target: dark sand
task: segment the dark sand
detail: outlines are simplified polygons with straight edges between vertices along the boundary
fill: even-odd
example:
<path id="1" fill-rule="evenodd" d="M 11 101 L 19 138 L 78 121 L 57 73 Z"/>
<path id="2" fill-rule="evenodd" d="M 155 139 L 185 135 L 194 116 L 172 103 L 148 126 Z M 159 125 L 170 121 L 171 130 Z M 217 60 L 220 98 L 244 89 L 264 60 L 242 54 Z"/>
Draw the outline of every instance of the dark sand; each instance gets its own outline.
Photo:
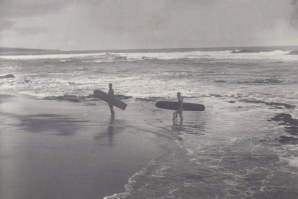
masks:
<path id="1" fill-rule="evenodd" d="M 152 160 L 168 152 L 162 146 L 162 138 L 145 130 L 150 127 L 143 124 L 146 119 L 142 110 L 152 111 L 148 105 L 133 103 L 129 105 L 126 111 L 116 110 L 116 118 L 111 120 L 108 106 L 103 102 L 90 101 L 77 103 L 63 101 L 45 100 L 36 100 L 18 96 L 0 95 L 0 120 L 1 124 L 0 137 L 0 199 L 90 199 L 101 198 L 105 196 L 124 191 L 124 186 L 127 182 L 128 178 L 145 166 Z"/>

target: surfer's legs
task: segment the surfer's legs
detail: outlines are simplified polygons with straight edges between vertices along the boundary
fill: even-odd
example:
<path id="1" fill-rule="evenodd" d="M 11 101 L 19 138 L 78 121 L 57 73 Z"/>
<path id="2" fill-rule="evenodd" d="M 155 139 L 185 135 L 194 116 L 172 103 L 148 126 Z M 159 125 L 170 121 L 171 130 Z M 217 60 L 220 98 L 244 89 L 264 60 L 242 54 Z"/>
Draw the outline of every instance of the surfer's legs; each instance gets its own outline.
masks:
<path id="1" fill-rule="evenodd" d="M 183 122 L 183 117 L 182 112 L 177 113 L 179 114 L 180 120 L 180 128 L 182 128 Z"/>
<path id="2" fill-rule="evenodd" d="M 173 114 L 173 126 L 176 125 L 177 121 L 177 112 L 176 110 Z"/>
<path id="3" fill-rule="evenodd" d="M 175 111 L 173 114 L 173 129 L 177 127 L 178 126 L 177 124 L 178 122 L 177 120 L 178 114 L 180 118 L 179 127 L 181 130 L 183 123 L 183 117 L 182 112 L 178 111 Z"/>

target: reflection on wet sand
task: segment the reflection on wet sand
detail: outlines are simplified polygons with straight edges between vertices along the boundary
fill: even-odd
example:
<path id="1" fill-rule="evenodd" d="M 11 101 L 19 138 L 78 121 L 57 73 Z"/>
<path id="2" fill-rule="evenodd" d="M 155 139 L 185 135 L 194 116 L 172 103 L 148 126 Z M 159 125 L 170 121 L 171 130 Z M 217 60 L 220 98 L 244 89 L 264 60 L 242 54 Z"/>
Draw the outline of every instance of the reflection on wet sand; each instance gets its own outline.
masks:
<path id="1" fill-rule="evenodd" d="M 92 138 L 95 140 L 100 140 L 101 144 L 105 144 L 106 139 L 109 146 L 113 146 L 113 142 L 115 131 L 118 133 L 121 132 L 121 128 L 124 128 L 121 126 L 116 126 L 116 130 L 115 127 L 115 123 L 119 124 L 120 123 L 123 121 L 115 120 L 115 117 L 111 116 L 109 122 L 107 123 L 107 127 L 106 131 L 102 131 L 102 130 L 95 136 Z"/>
<path id="2" fill-rule="evenodd" d="M 113 141 L 114 131 L 114 124 L 115 118 L 112 116 L 111 116 L 109 124 L 107 131 L 108 136 L 109 140 L 109 144 L 112 145 Z"/>
<path id="3" fill-rule="evenodd" d="M 118 115 L 120 119 L 108 118 L 104 111 L 100 112 L 92 106 L 87 106 L 83 103 L 74 104 L 69 102 L 51 101 L 17 97 L 14 101 L 0 102 L 0 119 L 1 123 L 0 138 L 0 167 L 1 173 L 0 184 L 0 199 L 41 199 L 61 198 L 66 199 L 99 198 L 116 193 L 121 192 L 129 177 L 134 173 L 138 171 L 152 159 L 158 157 L 164 153 L 164 149 L 159 147 L 159 143 L 153 140 L 154 136 L 150 134 L 142 134 L 136 129 L 129 127 L 129 121 L 137 121 L 133 118 Z M 104 104 L 98 108 L 104 110 Z M 103 118 L 99 122 L 98 118 Z"/>

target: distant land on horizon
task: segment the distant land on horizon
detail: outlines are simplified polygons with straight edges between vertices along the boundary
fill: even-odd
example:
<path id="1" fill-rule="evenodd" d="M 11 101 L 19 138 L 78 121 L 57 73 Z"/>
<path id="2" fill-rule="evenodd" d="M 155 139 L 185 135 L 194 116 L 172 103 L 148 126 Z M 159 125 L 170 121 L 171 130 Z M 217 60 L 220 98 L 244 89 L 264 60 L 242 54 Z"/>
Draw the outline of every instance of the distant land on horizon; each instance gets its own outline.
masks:
<path id="1" fill-rule="evenodd" d="M 59 52 L 60 50 L 41 49 L 37 49 L 23 48 L 18 48 L 4 47 L 0 47 L 0 55 L 11 55 L 26 54 L 33 53 L 37 54 L 44 53 L 48 53 Z"/>

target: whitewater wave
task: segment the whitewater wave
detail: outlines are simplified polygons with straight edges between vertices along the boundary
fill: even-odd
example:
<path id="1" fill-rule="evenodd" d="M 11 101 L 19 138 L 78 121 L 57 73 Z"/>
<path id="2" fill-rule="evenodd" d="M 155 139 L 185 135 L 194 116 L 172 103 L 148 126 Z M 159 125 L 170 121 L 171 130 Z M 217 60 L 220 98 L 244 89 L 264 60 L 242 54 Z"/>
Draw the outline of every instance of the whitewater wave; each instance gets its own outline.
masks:
<path id="1" fill-rule="evenodd" d="M 245 59 L 260 60 L 265 59 L 270 60 L 293 61 L 298 61 L 298 56 L 294 56 L 296 51 L 275 50 L 271 51 L 251 50 L 241 50 L 237 51 L 233 50 L 219 50 L 213 51 L 193 50 L 195 51 L 177 52 L 132 52 L 98 53 L 75 53 L 55 54 L 33 55 L 10 55 L 0 56 L 0 60 L 27 60 L 50 59 L 58 59 L 64 61 L 73 58 L 88 58 L 88 60 L 82 60 L 82 62 L 100 62 L 123 61 L 137 61 L 160 60 L 173 60 L 190 59 L 217 60 L 219 59 L 224 60 Z"/>
<path id="2" fill-rule="evenodd" d="M 233 50 L 232 53 L 255 53 L 266 52 L 270 52 L 270 50 L 264 50 L 250 49 L 235 49 L 237 50 Z"/>
<path id="3" fill-rule="evenodd" d="M 234 51 L 228 50 L 225 50 L 221 51 L 198 51 L 180 52 L 176 52 L 142 53 L 119 53 L 120 56 L 124 56 L 125 57 L 129 60 L 140 60 L 151 59 L 166 60 L 189 59 L 201 59 L 210 60 L 214 59 L 218 60 L 219 59 L 223 60 L 228 59 L 254 59 L 258 60 L 262 59 L 275 60 L 298 60 L 298 57 L 294 56 L 289 56 L 289 51 L 278 50 L 270 51 L 261 51 L 257 53 L 246 52 L 236 54 L 232 52 Z"/>

